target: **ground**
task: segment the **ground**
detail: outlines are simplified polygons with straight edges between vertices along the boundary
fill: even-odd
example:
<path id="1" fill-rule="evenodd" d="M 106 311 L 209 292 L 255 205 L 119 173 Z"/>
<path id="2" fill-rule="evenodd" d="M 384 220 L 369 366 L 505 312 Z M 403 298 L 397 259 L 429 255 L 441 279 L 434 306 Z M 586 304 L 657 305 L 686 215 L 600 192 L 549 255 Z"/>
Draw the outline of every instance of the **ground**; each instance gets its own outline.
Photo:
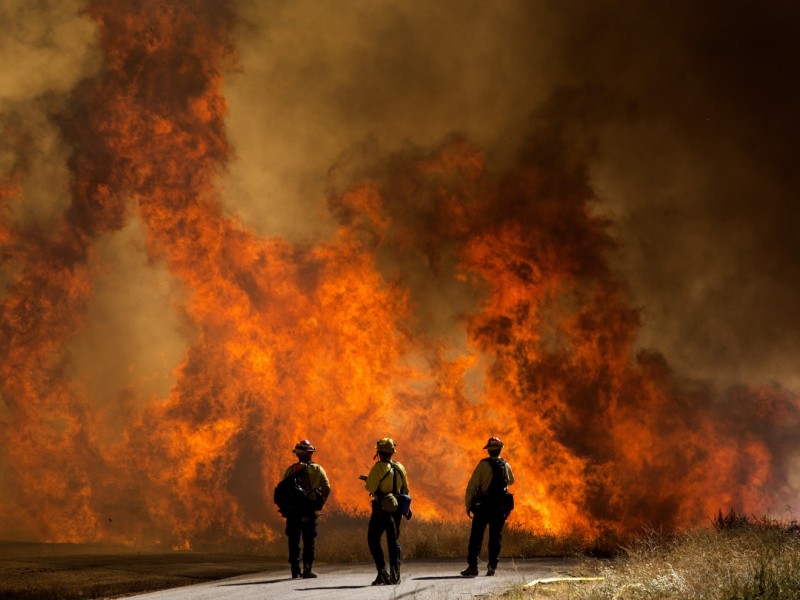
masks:
<path id="1" fill-rule="evenodd" d="M 49 544 L 0 542 L 0 597 L 11 600 L 17 598 L 26 600 L 53 599 L 65 600 L 104 597 L 168 588 L 262 571 L 282 565 L 283 561 L 259 557 L 187 552 L 141 552 L 119 547 L 84 544 Z"/>
<path id="2" fill-rule="evenodd" d="M 464 560 L 451 559 L 407 561 L 400 586 L 377 590 L 369 585 L 374 576 L 374 568 L 370 563 L 340 564 L 321 564 L 315 568 L 321 576 L 315 580 L 290 580 L 286 559 L 192 552 L 133 551 L 129 549 L 95 545 L 45 544 L 0 542 L 0 597 L 9 600 L 83 600 L 134 595 L 158 590 L 148 597 L 166 600 L 185 598 L 280 598 L 296 594 L 298 598 L 316 598 L 395 597 L 399 594 L 417 598 L 473 598 L 519 586 L 536 578 L 552 576 L 567 569 L 570 561 L 558 559 L 503 560 L 495 578 L 482 576 L 471 580 L 457 576 Z"/>

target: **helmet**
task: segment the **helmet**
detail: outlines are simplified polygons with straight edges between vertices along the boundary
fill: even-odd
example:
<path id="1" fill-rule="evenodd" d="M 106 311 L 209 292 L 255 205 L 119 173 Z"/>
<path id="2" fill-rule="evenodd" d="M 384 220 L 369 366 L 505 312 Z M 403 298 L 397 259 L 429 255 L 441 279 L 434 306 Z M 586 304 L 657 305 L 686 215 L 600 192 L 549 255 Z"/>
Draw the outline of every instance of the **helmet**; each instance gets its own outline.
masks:
<path id="1" fill-rule="evenodd" d="M 293 451 L 296 455 L 302 452 L 309 452 L 313 453 L 316 448 L 309 440 L 305 439 L 298 442 L 295 446 Z"/>
<path id="2" fill-rule="evenodd" d="M 394 454 L 396 446 L 392 438 L 385 437 L 377 441 L 376 446 L 376 451 L 390 454 Z"/>
<path id="3" fill-rule="evenodd" d="M 488 440 L 486 444 L 482 449 L 500 449 L 504 447 L 504 443 L 496 436 L 491 436 Z"/>

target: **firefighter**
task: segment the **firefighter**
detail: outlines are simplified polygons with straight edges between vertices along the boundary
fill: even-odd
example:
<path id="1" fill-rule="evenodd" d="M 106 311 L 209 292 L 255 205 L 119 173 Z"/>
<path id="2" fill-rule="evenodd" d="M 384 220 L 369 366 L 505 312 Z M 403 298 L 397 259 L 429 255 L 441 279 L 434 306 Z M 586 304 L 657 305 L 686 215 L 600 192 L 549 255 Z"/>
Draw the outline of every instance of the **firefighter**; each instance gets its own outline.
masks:
<path id="1" fill-rule="evenodd" d="M 292 578 L 316 578 L 317 574 L 312 571 L 315 551 L 315 539 L 317 535 L 317 511 L 322 509 L 330 493 L 330 482 L 322 466 L 312 461 L 315 446 L 305 438 L 295 445 L 293 452 L 299 461 L 287 468 L 283 480 L 294 478 L 299 486 L 295 489 L 302 490 L 299 500 L 295 500 L 285 511 L 288 542 L 289 560 Z M 303 543 L 302 557 L 304 570 L 300 571 L 300 544 L 301 536 Z"/>
<path id="2" fill-rule="evenodd" d="M 491 436 L 484 447 L 489 456 L 481 460 L 474 470 L 466 488 L 465 498 L 467 515 L 473 520 L 468 545 L 468 567 L 460 573 L 463 577 L 474 577 L 478 575 L 477 563 L 487 525 L 489 529 L 487 576 L 493 576 L 497 567 L 501 546 L 504 523 L 513 508 L 513 495 L 508 493 L 507 486 L 514 483 L 514 476 L 510 466 L 500 455 L 504 444 L 499 438 Z"/>
<path id="3" fill-rule="evenodd" d="M 361 476 L 365 481 L 365 488 L 372 496 L 372 511 L 368 526 L 368 545 L 377 570 L 377 576 L 371 585 L 397 585 L 400 581 L 400 567 L 402 556 L 399 540 L 401 516 L 411 517 L 411 513 L 399 506 L 397 495 L 402 494 L 408 497 L 409 491 L 408 481 L 405 469 L 401 464 L 390 460 L 397 449 L 392 438 L 381 438 L 376 444 L 376 453 L 373 459 L 380 458 L 374 465 L 367 476 Z M 381 544 L 381 537 L 386 532 L 390 569 L 388 574 Z"/>

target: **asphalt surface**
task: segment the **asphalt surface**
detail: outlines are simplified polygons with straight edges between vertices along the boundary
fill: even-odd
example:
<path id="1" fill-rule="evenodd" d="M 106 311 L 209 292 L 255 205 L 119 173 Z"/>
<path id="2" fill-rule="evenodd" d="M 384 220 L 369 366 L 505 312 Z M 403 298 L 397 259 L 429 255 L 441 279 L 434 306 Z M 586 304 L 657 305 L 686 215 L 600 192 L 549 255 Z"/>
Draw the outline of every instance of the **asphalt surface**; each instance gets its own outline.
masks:
<path id="1" fill-rule="evenodd" d="M 404 563 L 399 584 L 390 586 L 371 586 L 376 573 L 373 565 L 365 563 L 342 565 L 318 565 L 314 569 L 320 577 L 313 579 L 291 579 L 286 568 L 133 596 L 138 599 L 161 600 L 265 600 L 294 598 L 306 600 L 383 599 L 455 600 L 477 598 L 492 593 L 499 593 L 516 586 L 560 574 L 571 565 L 566 559 L 546 559 L 502 560 L 494 577 L 485 577 L 486 566 L 481 564 L 479 577 L 463 579 L 458 572 L 467 566 L 463 560 L 444 560 L 432 561 L 408 561 Z"/>

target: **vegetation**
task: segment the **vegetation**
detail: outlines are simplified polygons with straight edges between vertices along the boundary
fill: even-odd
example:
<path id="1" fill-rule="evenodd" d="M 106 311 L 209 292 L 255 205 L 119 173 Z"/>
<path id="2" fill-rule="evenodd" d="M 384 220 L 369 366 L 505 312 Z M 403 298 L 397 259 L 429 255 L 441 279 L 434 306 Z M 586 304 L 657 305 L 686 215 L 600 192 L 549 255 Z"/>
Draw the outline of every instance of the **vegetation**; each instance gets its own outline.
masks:
<path id="1" fill-rule="evenodd" d="M 755 518 L 737 514 L 732 511 L 727 514 L 720 512 L 707 529 L 675 534 L 654 532 L 625 548 L 612 560 L 591 559 L 584 562 L 575 574 L 602 577 L 600 581 L 585 583 L 539 585 L 510 591 L 506 598 L 532 598 L 536 597 L 567 598 L 574 600 L 627 600 L 673 598 L 681 599 L 736 600 L 773 600 L 800 599 L 800 527 L 794 518 L 780 521 L 765 517 Z"/>
<path id="2" fill-rule="evenodd" d="M 416 517 L 401 522 L 400 538 L 404 559 L 449 558 L 466 557 L 467 547 L 470 529 L 468 520 L 465 514 L 463 521 L 422 520 Z M 362 562 L 371 560 L 366 543 L 368 516 L 342 513 L 330 513 L 320 521 L 317 548 L 318 559 L 323 562 L 339 563 L 344 562 Z M 509 557 L 526 558 L 552 556 L 570 556 L 594 549 L 594 545 L 577 536 L 538 535 L 509 523 L 503 534 L 503 554 Z M 275 539 L 267 551 L 268 556 L 282 556 L 285 552 L 285 539 Z"/>

